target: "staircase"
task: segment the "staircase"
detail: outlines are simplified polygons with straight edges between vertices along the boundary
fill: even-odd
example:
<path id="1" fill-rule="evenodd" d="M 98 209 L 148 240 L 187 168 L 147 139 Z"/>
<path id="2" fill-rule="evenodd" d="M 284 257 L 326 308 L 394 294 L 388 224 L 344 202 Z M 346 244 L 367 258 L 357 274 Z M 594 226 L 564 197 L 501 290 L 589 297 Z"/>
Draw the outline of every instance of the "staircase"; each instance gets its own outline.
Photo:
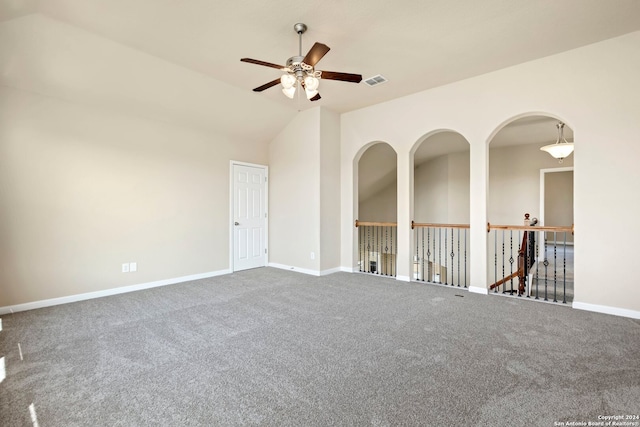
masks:
<path id="1" fill-rule="evenodd" d="M 571 303 L 574 297 L 574 246 L 570 245 L 546 243 L 546 253 L 547 265 L 545 270 L 544 260 L 545 252 L 543 251 L 540 258 L 532 267 L 529 273 L 529 282 L 528 296 L 545 300 L 545 282 L 546 284 L 546 299 L 552 301 Z"/>

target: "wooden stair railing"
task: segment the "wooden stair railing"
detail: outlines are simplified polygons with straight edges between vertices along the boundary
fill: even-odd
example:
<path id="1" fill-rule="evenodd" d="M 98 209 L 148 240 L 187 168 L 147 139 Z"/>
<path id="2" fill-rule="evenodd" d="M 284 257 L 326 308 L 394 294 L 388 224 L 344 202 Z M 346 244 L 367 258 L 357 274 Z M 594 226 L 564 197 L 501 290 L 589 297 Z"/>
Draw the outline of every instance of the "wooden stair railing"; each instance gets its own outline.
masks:
<path id="1" fill-rule="evenodd" d="M 531 251 L 527 252 L 529 244 L 529 229 L 523 231 L 522 243 L 518 252 L 518 267 L 517 271 L 492 284 L 489 289 L 492 290 L 517 277 L 518 279 L 518 295 L 522 295 L 525 291 L 526 285 L 526 276 L 528 273 L 529 269 L 533 264 L 533 260 L 530 255 Z M 530 216 L 527 212 L 524 219 L 525 227 L 534 227 L 537 223 L 537 219 L 530 220 Z M 498 228 L 498 226 L 493 227 L 489 224 L 488 229 L 494 228 Z"/>
<path id="2" fill-rule="evenodd" d="M 518 267 L 517 271 L 511 274 L 491 285 L 489 289 L 491 290 L 517 277 L 518 279 L 518 295 L 522 295 L 525 291 L 525 277 L 532 264 L 532 261 L 526 259 L 526 252 L 528 244 L 528 231 L 524 231 L 522 242 L 518 254 Z"/>

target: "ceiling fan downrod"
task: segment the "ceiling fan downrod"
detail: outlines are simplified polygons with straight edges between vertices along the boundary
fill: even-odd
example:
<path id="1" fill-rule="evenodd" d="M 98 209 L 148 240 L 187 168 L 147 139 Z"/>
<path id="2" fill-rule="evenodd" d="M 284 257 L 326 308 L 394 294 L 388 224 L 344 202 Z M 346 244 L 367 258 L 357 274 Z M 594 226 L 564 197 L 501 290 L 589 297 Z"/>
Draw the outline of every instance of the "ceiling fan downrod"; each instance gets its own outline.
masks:
<path id="1" fill-rule="evenodd" d="M 299 36 L 299 56 L 302 56 L 302 34 L 306 33 L 307 28 L 306 24 L 302 23 L 296 23 L 294 26 L 294 30 L 296 31 Z"/>

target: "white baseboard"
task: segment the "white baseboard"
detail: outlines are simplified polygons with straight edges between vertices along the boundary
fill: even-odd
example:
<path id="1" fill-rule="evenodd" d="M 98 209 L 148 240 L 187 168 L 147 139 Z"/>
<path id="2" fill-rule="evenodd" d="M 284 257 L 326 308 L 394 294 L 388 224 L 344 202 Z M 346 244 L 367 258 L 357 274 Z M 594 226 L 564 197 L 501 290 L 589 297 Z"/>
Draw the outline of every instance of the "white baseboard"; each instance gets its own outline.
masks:
<path id="1" fill-rule="evenodd" d="M 358 267 L 347 267 L 344 266 L 340 267 L 340 269 L 341 272 L 346 272 L 353 273 L 358 272 Z"/>
<path id="2" fill-rule="evenodd" d="M 486 288 L 473 286 L 469 286 L 468 289 L 469 292 L 474 293 L 480 294 L 487 295 L 489 294 L 489 290 Z"/>
<path id="3" fill-rule="evenodd" d="M 636 319 L 640 319 L 640 311 L 626 309 L 615 307 L 592 304 L 574 301 L 572 304 L 572 308 L 576 309 L 595 312 L 625 317 Z"/>
<path id="4" fill-rule="evenodd" d="M 0 307 L 0 315 L 42 308 L 81 301 L 115 295 L 147 289 L 207 278 L 223 275 L 232 273 L 230 269 L 226 269 L 218 271 L 191 275 L 127 286 L 92 292 L 73 295 L 64 297 L 42 300 L 26 303 L 9 306 Z"/>
<path id="5" fill-rule="evenodd" d="M 343 271 L 342 270 L 341 267 L 336 267 L 334 268 L 320 271 L 320 276 L 324 276 L 339 272 Z"/>
<path id="6" fill-rule="evenodd" d="M 403 276 L 397 275 L 396 278 L 396 280 L 404 282 L 410 282 L 411 280 L 412 279 L 408 276 Z"/>
<path id="7" fill-rule="evenodd" d="M 341 267 L 337 267 L 330 269 L 320 271 L 316 270 L 306 269 L 293 266 L 270 262 L 267 266 L 271 267 L 291 271 L 293 271 L 318 277 L 323 276 L 329 275 L 337 272 L 344 271 Z"/>
<path id="8" fill-rule="evenodd" d="M 268 265 L 270 267 L 297 272 L 314 276 L 321 276 L 321 272 L 317 270 L 306 269 L 293 266 L 270 262 Z"/>

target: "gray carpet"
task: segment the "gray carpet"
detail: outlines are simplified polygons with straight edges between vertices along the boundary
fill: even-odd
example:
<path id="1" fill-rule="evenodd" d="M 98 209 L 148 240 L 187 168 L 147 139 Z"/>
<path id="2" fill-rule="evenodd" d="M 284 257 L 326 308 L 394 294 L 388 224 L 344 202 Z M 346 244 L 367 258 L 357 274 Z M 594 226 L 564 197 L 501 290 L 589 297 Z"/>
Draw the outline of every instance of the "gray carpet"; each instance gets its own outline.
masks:
<path id="1" fill-rule="evenodd" d="M 0 385 L 0 426 L 33 426 L 28 407 L 33 402 L 40 426 L 326 426 L 335 425 L 412 426 L 552 426 L 557 421 L 597 421 L 599 415 L 638 414 L 640 410 L 640 321 L 511 298 L 495 298 L 428 284 L 408 283 L 362 274 L 339 273 L 319 278 L 268 267 L 204 280 L 4 316 L 0 342 L 0 356 L 5 355 L 8 376 Z M 18 342 L 25 360 L 20 361 Z"/>

